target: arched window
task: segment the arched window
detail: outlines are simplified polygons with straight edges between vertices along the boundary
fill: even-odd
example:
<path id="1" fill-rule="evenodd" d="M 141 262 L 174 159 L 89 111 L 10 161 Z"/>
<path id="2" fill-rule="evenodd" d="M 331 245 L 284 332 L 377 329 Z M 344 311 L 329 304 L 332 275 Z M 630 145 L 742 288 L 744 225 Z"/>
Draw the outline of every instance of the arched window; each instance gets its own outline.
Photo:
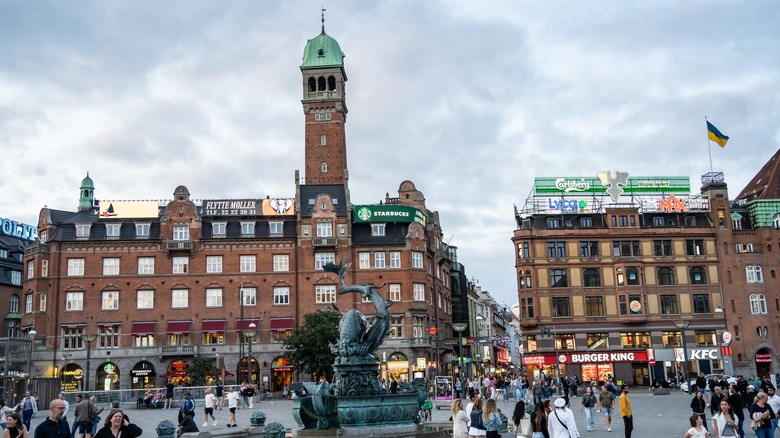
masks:
<path id="1" fill-rule="evenodd" d="M 328 79 L 328 91 L 335 91 L 336 89 L 336 80 L 334 76 L 329 76 Z"/>
<path id="2" fill-rule="evenodd" d="M 762 315 L 767 314 L 767 309 L 766 298 L 764 294 L 750 294 L 749 298 L 751 313 L 755 315 L 756 314 L 760 314 Z"/>
<path id="3" fill-rule="evenodd" d="M 690 274 L 690 284 L 707 284 L 706 278 L 705 269 L 702 267 L 692 267 L 689 272 Z"/>
<path id="4" fill-rule="evenodd" d="M 326 173 L 327 171 L 327 164 L 326 162 L 322 162 L 321 165 L 321 171 L 322 173 Z"/>
<path id="5" fill-rule="evenodd" d="M 780 213 L 775 213 L 773 216 L 772 220 L 772 224 L 773 228 L 778 229 L 780 229 Z"/>
<path id="6" fill-rule="evenodd" d="M 327 138 L 324 134 L 320 136 L 320 145 L 326 145 L 327 143 Z"/>
<path id="7" fill-rule="evenodd" d="M 308 91 L 311 92 L 316 92 L 316 80 L 312 77 L 311 76 L 308 80 Z"/>
<path id="8" fill-rule="evenodd" d="M 14 294 L 10 297 L 9 304 L 9 313 L 19 313 L 19 309 L 20 299 L 18 295 Z"/>
<path id="9" fill-rule="evenodd" d="M 748 283 L 763 283 L 763 277 L 762 270 L 761 266 L 754 265 L 746 266 L 746 277 Z"/>
<path id="10" fill-rule="evenodd" d="M 639 285 L 640 283 L 639 276 L 639 272 L 637 268 L 635 267 L 629 267 L 626 269 L 627 281 L 627 285 Z"/>
<path id="11" fill-rule="evenodd" d="M 325 91 L 326 87 L 326 82 L 325 78 L 321 76 L 321 77 L 318 78 L 318 91 Z"/>
<path id="12" fill-rule="evenodd" d="M 568 287 L 567 271 L 563 269 L 552 269 L 550 272 L 550 283 L 552 288 Z"/>
<path id="13" fill-rule="evenodd" d="M 317 53 L 318 53 L 318 57 L 324 57 L 324 51 L 323 49 L 319 49 Z"/>
<path id="14" fill-rule="evenodd" d="M 583 270 L 583 278 L 585 287 L 600 287 L 601 285 L 600 270 L 596 268 L 587 268 Z"/>
<path id="15" fill-rule="evenodd" d="M 675 285 L 674 273 L 673 269 L 670 267 L 662 267 L 658 269 L 658 285 Z"/>

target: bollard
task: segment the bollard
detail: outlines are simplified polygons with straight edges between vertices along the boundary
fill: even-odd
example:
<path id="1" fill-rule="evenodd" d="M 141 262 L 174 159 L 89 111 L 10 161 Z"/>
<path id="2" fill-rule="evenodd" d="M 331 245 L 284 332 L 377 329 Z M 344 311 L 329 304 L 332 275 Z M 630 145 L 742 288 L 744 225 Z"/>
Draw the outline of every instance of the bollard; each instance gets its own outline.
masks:
<path id="1" fill-rule="evenodd" d="M 275 422 L 271 422 L 273 423 L 268 424 L 264 432 L 264 438 L 284 438 L 286 434 L 286 428 L 282 424 Z"/>
<path id="2" fill-rule="evenodd" d="M 263 412 L 259 411 L 255 411 L 251 414 L 250 423 L 253 426 L 265 426 L 266 416 Z"/>
<path id="3" fill-rule="evenodd" d="M 174 438 L 176 433 L 176 427 L 174 423 L 169 420 L 164 420 L 158 424 L 156 429 L 158 438 Z"/>

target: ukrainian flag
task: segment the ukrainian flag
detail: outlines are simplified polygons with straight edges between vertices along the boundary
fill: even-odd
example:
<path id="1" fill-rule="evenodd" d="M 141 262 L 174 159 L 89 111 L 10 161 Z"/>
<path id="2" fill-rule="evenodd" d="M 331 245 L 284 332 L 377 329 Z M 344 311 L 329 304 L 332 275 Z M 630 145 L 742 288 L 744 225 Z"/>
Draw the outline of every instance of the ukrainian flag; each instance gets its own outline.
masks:
<path id="1" fill-rule="evenodd" d="M 721 148 L 724 148 L 726 144 L 730 137 L 724 135 L 713 125 L 707 120 L 707 127 L 709 140 L 710 140 L 720 145 Z"/>

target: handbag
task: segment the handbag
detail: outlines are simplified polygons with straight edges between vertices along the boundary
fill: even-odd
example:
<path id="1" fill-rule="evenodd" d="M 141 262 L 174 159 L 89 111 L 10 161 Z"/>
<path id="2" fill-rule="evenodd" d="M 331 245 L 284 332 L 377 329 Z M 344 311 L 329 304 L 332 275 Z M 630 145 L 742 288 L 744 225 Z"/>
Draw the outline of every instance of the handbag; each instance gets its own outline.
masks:
<path id="1" fill-rule="evenodd" d="M 519 423 L 516 427 L 516 436 L 520 438 L 531 438 L 533 431 L 531 420 L 527 418 L 522 418 Z"/>

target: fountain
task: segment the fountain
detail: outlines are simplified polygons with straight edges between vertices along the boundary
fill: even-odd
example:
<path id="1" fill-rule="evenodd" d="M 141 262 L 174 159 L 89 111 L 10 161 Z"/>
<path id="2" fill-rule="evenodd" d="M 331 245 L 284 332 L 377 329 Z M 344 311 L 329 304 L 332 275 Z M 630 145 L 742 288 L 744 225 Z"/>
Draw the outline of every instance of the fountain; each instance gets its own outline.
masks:
<path id="1" fill-rule="evenodd" d="M 333 366 L 335 374 L 335 384 L 331 385 L 327 382 L 304 384 L 310 396 L 297 398 L 292 413 L 300 428 L 292 432 L 294 436 L 307 437 L 338 436 L 383 437 L 444 436 L 444 432 L 424 432 L 418 413 L 426 397 L 424 378 L 403 384 L 399 394 L 381 394 L 378 380 L 379 362 L 375 354 L 390 329 L 390 315 L 388 308 L 393 302 L 384 299 L 370 284 L 345 285 L 344 278 L 351 264 L 345 264 L 340 259 L 339 264 L 329 263 L 322 269 L 337 274 L 341 287 L 337 294 L 358 293 L 365 299 L 369 299 L 376 309 L 376 316 L 370 328 L 365 316 L 354 308 L 345 313 L 334 306 L 343 316 L 339 324 L 339 339 L 329 347 L 336 356 Z"/>

